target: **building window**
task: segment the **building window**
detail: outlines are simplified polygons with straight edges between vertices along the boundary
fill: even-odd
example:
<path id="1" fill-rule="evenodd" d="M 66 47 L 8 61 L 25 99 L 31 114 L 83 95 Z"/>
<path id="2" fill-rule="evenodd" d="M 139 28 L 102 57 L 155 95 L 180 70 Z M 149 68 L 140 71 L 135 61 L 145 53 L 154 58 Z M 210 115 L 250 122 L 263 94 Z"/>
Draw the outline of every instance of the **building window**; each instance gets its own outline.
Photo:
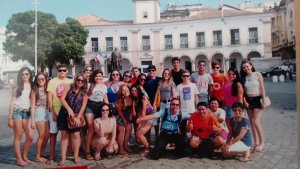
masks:
<path id="1" fill-rule="evenodd" d="M 205 36 L 204 32 L 198 32 L 196 33 L 197 43 L 197 47 L 205 47 Z"/>
<path id="2" fill-rule="evenodd" d="M 172 35 L 165 35 L 165 49 L 173 49 L 172 40 Z"/>
<path id="3" fill-rule="evenodd" d="M 141 61 L 141 66 L 139 66 L 141 73 L 147 73 L 147 69 L 151 64 L 152 66 L 152 61 Z"/>
<path id="4" fill-rule="evenodd" d="M 213 46 L 222 46 L 222 33 L 219 29 L 219 31 L 213 31 Z"/>
<path id="5" fill-rule="evenodd" d="M 231 36 L 231 45 L 236 45 L 240 44 L 240 40 L 239 29 L 232 29 L 230 30 Z"/>
<path id="6" fill-rule="evenodd" d="M 113 51 L 113 38 L 111 37 L 106 37 L 106 51 Z"/>
<path id="7" fill-rule="evenodd" d="M 255 28 L 249 28 L 249 43 L 252 44 L 258 43 L 258 34 L 256 26 Z"/>
<path id="8" fill-rule="evenodd" d="M 120 37 L 121 47 L 121 51 L 128 51 L 127 37 Z"/>
<path id="9" fill-rule="evenodd" d="M 180 34 L 180 48 L 188 48 L 188 34 L 186 33 L 182 34 Z"/>
<path id="10" fill-rule="evenodd" d="M 150 50 L 150 36 L 142 36 L 142 44 L 143 50 Z"/>
<path id="11" fill-rule="evenodd" d="M 92 52 L 98 52 L 99 51 L 98 44 L 98 38 L 91 38 L 92 46 Z"/>
<path id="12" fill-rule="evenodd" d="M 148 18 L 148 12 L 143 12 L 143 18 L 146 19 Z"/>

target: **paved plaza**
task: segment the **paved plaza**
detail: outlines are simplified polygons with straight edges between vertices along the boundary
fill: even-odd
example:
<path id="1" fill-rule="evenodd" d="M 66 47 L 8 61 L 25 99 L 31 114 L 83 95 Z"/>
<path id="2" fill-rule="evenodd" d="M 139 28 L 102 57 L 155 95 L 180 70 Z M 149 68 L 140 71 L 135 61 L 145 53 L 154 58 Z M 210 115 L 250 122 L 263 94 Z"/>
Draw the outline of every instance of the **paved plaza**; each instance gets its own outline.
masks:
<path id="1" fill-rule="evenodd" d="M 226 159 L 220 158 L 216 160 L 206 159 L 200 159 L 189 156 L 180 159 L 176 159 L 172 154 L 172 151 L 168 152 L 164 157 L 157 161 L 140 157 L 137 148 L 134 149 L 136 153 L 127 157 L 116 156 L 98 161 L 86 161 L 82 156 L 81 165 L 86 165 L 90 168 L 117 169 L 121 168 L 124 169 L 128 168 L 132 169 L 136 168 L 153 169 L 181 169 L 185 168 L 210 169 L 288 169 L 294 169 L 298 168 L 298 159 L 297 137 L 296 108 L 296 82 L 278 83 L 271 83 L 269 78 L 265 83 L 268 97 L 269 96 L 273 104 L 263 112 L 262 121 L 266 142 L 264 151 L 251 156 L 251 161 L 247 162 L 240 162 L 235 159 Z M 1 135 L 0 140 L 0 168 L 12 169 L 20 167 L 15 165 L 15 159 L 12 146 L 13 138 L 12 132 L 9 134 Z M 50 168 L 57 167 L 57 163 L 55 162 L 51 165 L 36 163 L 26 168 Z M 31 147 L 29 158 L 34 161 L 35 153 L 35 145 L 37 134 L 36 132 L 34 143 Z M 7 121 L 2 119 L 1 123 L 0 131 L 12 130 L 13 129 L 5 128 L 8 125 L 2 123 Z M 66 162 L 66 166 L 74 166 L 71 155 Z M 60 152 L 59 150 L 60 146 L 58 142 L 57 149 L 58 156 Z M 3 114 L 2 114 L 1 118 L 6 118 Z"/>

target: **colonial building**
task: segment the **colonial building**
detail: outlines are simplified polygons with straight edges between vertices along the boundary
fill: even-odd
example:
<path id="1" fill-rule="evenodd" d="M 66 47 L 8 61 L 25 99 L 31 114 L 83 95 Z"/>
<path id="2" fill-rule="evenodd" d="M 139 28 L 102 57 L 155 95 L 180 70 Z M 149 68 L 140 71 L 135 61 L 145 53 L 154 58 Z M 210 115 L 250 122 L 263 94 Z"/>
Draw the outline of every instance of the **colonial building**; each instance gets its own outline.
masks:
<path id="1" fill-rule="evenodd" d="M 225 71 L 230 67 L 239 67 L 242 59 L 253 58 L 255 57 L 263 59 L 272 58 L 271 39 L 271 14 L 246 11 L 228 5 L 224 5 L 218 9 L 209 8 L 205 8 L 198 4 L 181 6 L 174 4 L 169 5 L 167 9 L 161 13 L 159 0 L 132 0 L 133 6 L 133 20 L 123 21 L 112 21 L 90 14 L 76 18 L 85 28 L 89 30 L 89 35 L 85 48 L 86 54 L 84 55 L 85 61 L 104 71 L 104 74 L 108 74 L 110 69 L 110 56 L 115 47 L 119 49 L 123 57 L 122 61 L 123 71 L 129 69 L 133 66 L 138 66 L 143 70 L 150 64 L 155 64 L 159 72 L 164 68 L 171 68 L 171 58 L 177 56 L 181 59 L 181 65 L 183 69 L 196 70 L 196 65 L 199 60 L 205 60 L 209 63 L 214 60 L 219 60 L 222 64 Z M 101 51 L 102 56 L 108 57 L 94 57 Z M 206 68 L 210 71 L 210 65 Z M 96 61 L 100 59 L 100 63 Z"/>
<path id="2" fill-rule="evenodd" d="M 295 31 L 294 0 L 282 0 L 279 4 L 279 5 L 273 8 L 272 11 L 273 14 L 272 19 L 272 50 L 273 56 L 280 57 L 285 61 L 289 62 L 293 62 L 295 59 Z"/>

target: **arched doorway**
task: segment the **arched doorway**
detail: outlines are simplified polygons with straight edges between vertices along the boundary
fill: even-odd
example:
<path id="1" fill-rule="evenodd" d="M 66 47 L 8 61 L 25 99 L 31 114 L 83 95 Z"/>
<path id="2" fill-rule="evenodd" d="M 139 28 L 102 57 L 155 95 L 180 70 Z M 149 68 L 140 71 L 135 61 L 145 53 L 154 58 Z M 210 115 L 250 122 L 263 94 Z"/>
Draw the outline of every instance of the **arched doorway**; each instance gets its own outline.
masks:
<path id="1" fill-rule="evenodd" d="M 237 69 L 238 71 L 241 64 L 242 58 L 243 58 L 241 54 L 239 52 L 235 52 L 231 54 L 229 58 L 229 68 L 232 67 Z"/>
<path id="2" fill-rule="evenodd" d="M 262 57 L 261 56 L 261 54 L 260 53 L 256 51 L 253 51 L 249 53 L 247 57 L 247 59 L 256 58 Z"/>
<path id="3" fill-rule="evenodd" d="M 185 55 L 186 56 L 183 56 L 180 58 L 181 66 L 182 69 L 186 69 L 190 71 L 191 73 L 192 69 L 191 60 L 189 56 Z"/>

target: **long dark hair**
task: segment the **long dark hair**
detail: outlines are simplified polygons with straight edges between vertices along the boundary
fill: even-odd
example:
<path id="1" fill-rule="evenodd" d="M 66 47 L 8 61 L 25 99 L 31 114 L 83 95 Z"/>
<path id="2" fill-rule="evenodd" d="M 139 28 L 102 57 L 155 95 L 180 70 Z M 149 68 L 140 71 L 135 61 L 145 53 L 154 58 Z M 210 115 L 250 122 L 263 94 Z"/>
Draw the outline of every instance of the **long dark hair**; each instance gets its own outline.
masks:
<path id="1" fill-rule="evenodd" d="M 70 90 L 68 91 L 72 92 L 72 94 L 76 93 L 77 88 L 76 81 L 80 76 L 83 78 L 85 85 L 79 89 L 79 93 L 78 94 L 82 95 L 86 93 L 87 85 L 87 77 L 82 73 L 81 73 L 77 75 L 74 79 L 73 85 L 72 83 Z"/>
<path id="2" fill-rule="evenodd" d="M 136 101 L 135 108 L 135 109 L 138 115 L 142 110 L 143 106 L 143 100 L 142 100 L 144 96 L 144 93 L 143 93 L 138 85 L 133 85 L 132 87 L 131 85 L 130 92 L 131 96 L 133 101 Z M 131 92 L 132 88 L 136 88 L 137 89 L 137 93 L 138 93 L 137 97 L 132 95 Z"/>
<path id="3" fill-rule="evenodd" d="M 17 77 L 17 86 L 16 97 L 18 97 L 22 95 L 22 91 L 24 90 L 24 82 L 22 78 L 23 74 L 23 72 L 27 70 L 29 73 L 29 82 L 32 89 L 33 78 L 32 73 L 33 72 L 29 69 L 31 68 L 26 67 L 22 67 L 18 72 Z"/>
<path id="4" fill-rule="evenodd" d="M 141 75 L 140 73 L 137 79 L 136 84 L 138 86 L 140 86 L 141 84 L 139 80 L 142 76 L 146 77 L 144 78 L 147 79 L 147 76 L 145 74 L 141 73 Z M 145 82 L 142 86 L 145 88 L 146 82 L 145 80 Z"/>
<path id="5" fill-rule="evenodd" d="M 102 109 L 104 106 L 108 106 L 109 110 L 109 112 L 108 117 L 112 117 L 113 115 L 113 111 L 111 111 L 111 108 L 109 104 L 104 102 L 102 105 L 100 111 L 101 109 L 100 116 L 101 118 L 102 114 Z"/>
<path id="6" fill-rule="evenodd" d="M 110 73 L 109 80 L 111 83 L 113 80 L 113 72 L 116 72 L 114 71 L 118 72 L 119 76 L 119 81 L 123 81 L 123 78 L 119 70 L 114 70 Z"/>
<path id="7" fill-rule="evenodd" d="M 96 78 L 97 74 L 101 74 L 103 78 L 103 74 L 102 70 L 96 69 L 98 70 L 94 70 L 92 74 L 90 75 L 89 79 L 88 79 L 91 85 L 88 90 L 87 94 L 90 95 L 91 95 L 95 86 L 96 81 L 95 80 L 95 76 Z"/>
<path id="8" fill-rule="evenodd" d="M 48 76 L 47 74 L 43 72 L 39 72 L 35 77 L 33 84 L 33 88 L 32 89 L 36 97 L 36 100 L 40 99 L 39 98 L 39 87 L 40 87 L 38 83 L 38 77 L 39 75 L 43 75 L 45 79 L 45 83 L 44 88 L 43 87 L 45 94 L 47 90 L 48 80 Z"/>
<path id="9" fill-rule="evenodd" d="M 231 92 L 232 96 L 237 96 L 238 94 L 238 88 L 237 86 L 239 81 L 240 83 L 240 79 L 239 74 L 236 68 L 230 67 L 227 72 L 229 74 L 230 71 L 234 73 L 236 76 L 237 77 L 233 80 L 232 85 L 232 90 Z"/>
<path id="10" fill-rule="evenodd" d="M 251 68 L 252 72 L 255 72 L 255 69 L 253 65 L 250 61 L 251 60 L 244 60 L 241 62 L 240 71 L 240 75 L 242 84 L 244 85 L 245 81 L 245 77 L 248 75 L 243 71 L 243 64 L 247 63 L 251 65 L 252 66 L 252 70 Z"/>

